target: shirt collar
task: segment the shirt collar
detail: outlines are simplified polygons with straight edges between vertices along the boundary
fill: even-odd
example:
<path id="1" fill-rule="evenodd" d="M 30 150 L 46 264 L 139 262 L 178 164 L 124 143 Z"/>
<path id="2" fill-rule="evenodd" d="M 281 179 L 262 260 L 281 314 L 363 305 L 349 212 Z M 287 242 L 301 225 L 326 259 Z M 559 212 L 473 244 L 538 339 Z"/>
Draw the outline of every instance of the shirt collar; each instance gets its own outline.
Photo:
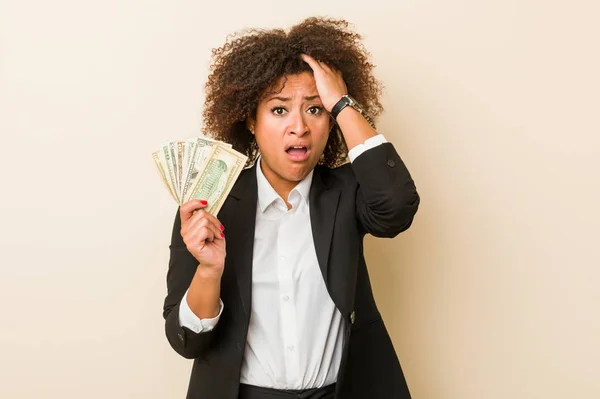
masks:
<path id="1" fill-rule="evenodd" d="M 258 197 L 259 206 L 262 213 L 265 211 L 267 207 L 280 197 L 265 177 L 260 164 L 261 158 L 260 155 L 256 162 Z M 307 205 L 309 200 L 309 194 L 314 171 L 313 169 L 309 174 L 293 188 L 290 194 L 295 191 L 298 192 Z"/>

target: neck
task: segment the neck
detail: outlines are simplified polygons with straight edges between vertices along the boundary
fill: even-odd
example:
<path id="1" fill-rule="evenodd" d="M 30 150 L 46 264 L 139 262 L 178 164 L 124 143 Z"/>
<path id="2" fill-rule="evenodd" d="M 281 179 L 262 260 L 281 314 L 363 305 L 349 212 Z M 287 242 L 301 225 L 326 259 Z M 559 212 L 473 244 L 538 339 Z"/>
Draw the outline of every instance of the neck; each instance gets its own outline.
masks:
<path id="1" fill-rule="evenodd" d="M 289 208 L 289 205 L 287 201 L 289 194 L 299 183 L 299 182 L 288 181 L 283 179 L 268 168 L 263 167 L 263 162 L 262 157 L 258 166 L 261 170 L 266 179 L 273 188 L 278 195 L 285 201 Z"/>

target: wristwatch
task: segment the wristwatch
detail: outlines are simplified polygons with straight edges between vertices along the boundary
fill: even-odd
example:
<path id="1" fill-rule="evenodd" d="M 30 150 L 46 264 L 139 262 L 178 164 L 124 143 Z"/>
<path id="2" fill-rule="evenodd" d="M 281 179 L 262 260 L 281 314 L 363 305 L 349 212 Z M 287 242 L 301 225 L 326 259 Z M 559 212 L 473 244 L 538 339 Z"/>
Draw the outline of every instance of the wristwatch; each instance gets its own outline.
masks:
<path id="1" fill-rule="evenodd" d="M 333 106 L 331 113 L 333 119 L 337 119 L 338 114 L 347 106 L 349 106 L 353 108 L 360 113 L 363 114 L 363 111 L 361 107 L 355 99 L 349 95 L 343 95 L 341 99 Z"/>

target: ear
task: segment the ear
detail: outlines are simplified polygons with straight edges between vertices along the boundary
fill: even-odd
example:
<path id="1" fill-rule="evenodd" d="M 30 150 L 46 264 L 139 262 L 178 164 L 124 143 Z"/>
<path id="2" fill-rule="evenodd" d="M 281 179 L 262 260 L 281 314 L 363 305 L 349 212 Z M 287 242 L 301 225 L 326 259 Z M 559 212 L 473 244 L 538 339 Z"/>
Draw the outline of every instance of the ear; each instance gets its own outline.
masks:
<path id="1" fill-rule="evenodd" d="M 254 135 L 255 133 L 255 119 L 249 116 L 246 120 L 246 126 L 249 131 Z"/>

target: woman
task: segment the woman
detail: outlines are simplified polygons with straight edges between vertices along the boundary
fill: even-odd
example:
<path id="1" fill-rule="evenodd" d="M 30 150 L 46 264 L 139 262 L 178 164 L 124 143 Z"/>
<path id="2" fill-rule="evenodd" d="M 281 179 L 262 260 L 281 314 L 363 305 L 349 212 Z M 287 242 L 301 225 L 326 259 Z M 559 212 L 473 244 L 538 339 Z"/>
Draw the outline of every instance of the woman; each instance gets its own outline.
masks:
<path id="1" fill-rule="evenodd" d="M 248 156 L 251 167 L 243 171 L 216 218 L 204 211 L 206 200 L 193 200 L 181 206 L 174 222 L 164 313 L 167 339 L 179 354 L 194 361 L 187 397 L 200 399 L 331 398 L 410 398 L 395 351 L 374 301 L 363 254 L 363 238 L 366 233 L 379 237 L 393 237 L 410 227 L 420 201 L 411 176 L 392 145 L 374 130 L 372 120 L 383 110 L 379 101 L 380 88 L 358 34 L 350 31 L 345 21 L 309 18 L 286 32 L 281 30 L 253 31 L 234 37 L 213 53 L 214 61 L 206 87 L 204 118 L 206 130 Z"/>

